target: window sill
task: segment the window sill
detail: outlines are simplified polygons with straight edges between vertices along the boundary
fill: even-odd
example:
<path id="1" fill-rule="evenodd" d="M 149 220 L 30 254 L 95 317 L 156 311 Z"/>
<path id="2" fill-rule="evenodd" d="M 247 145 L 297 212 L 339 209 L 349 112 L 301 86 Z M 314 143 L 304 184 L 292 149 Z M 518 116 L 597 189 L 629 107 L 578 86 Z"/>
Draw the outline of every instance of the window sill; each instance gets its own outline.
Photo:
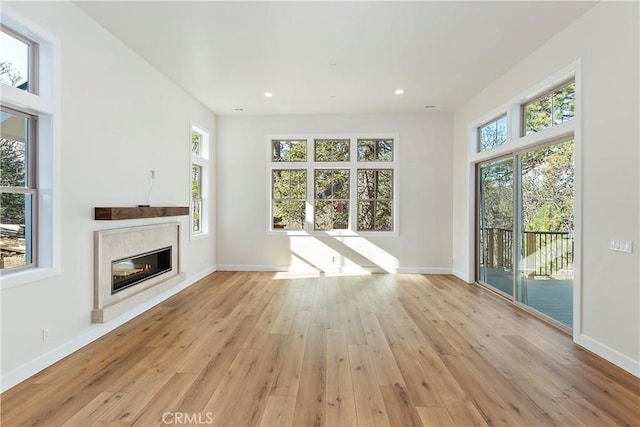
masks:
<path id="1" fill-rule="evenodd" d="M 208 232 L 203 232 L 195 234 L 190 234 L 190 241 L 201 240 L 210 237 L 210 233 Z"/>
<path id="2" fill-rule="evenodd" d="M 30 268 L 14 271 L 7 271 L 3 270 L 0 274 L 1 284 L 0 289 L 4 290 L 7 289 L 32 283 L 38 281 L 54 277 L 60 275 L 60 270 L 53 268 L 38 267 L 34 268 Z"/>

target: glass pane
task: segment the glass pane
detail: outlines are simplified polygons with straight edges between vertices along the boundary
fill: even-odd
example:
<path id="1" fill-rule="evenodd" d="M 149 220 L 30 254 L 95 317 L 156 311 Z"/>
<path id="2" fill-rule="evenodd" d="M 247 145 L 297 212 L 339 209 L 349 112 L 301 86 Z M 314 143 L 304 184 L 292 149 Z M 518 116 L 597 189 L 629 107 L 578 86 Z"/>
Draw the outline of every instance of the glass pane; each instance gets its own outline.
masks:
<path id="1" fill-rule="evenodd" d="M 1 111 L 0 121 L 0 186 L 9 187 L 25 187 L 29 185 L 27 177 L 28 169 L 28 151 L 29 125 L 30 119 L 5 111 Z"/>
<path id="2" fill-rule="evenodd" d="M 358 198 L 363 199 L 391 199 L 393 192 L 393 170 L 358 170 Z"/>
<path id="3" fill-rule="evenodd" d="M 572 83 L 556 91 L 553 96 L 553 117 L 554 125 L 560 124 L 572 120 L 575 116 L 575 83 Z"/>
<path id="4" fill-rule="evenodd" d="M 33 198 L 31 194 L 3 193 L 0 196 L 0 237 L 2 248 L 0 254 L 0 268 L 4 269 L 27 265 L 32 263 L 32 232 Z"/>
<path id="5" fill-rule="evenodd" d="M 273 195 L 273 199 L 281 199 L 285 198 L 294 199 L 306 199 L 306 170 L 272 170 Z"/>
<path id="6" fill-rule="evenodd" d="M 571 120 L 575 117 L 575 83 L 572 82 L 543 97 L 524 106 L 525 136 L 565 122 Z"/>
<path id="7" fill-rule="evenodd" d="M 196 198 L 201 196 L 202 174 L 202 167 L 198 165 L 192 165 L 192 197 Z"/>
<path id="8" fill-rule="evenodd" d="M 362 139 L 358 141 L 358 161 L 393 161 L 393 140 L 368 140 Z"/>
<path id="9" fill-rule="evenodd" d="M 375 201 L 358 201 L 358 231 L 365 231 L 374 230 L 375 205 Z"/>
<path id="10" fill-rule="evenodd" d="M 202 135 L 199 134 L 195 132 L 192 132 L 192 154 L 199 155 L 200 155 L 201 145 Z"/>
<path id="11" fill-rule="evenodd" d="M 348 228 L 349 206 L 349 200 L 335 200 L 331 201 L 321 200 L 315 200 L 314 213 L 315 230 L 327 230 L 346 229 Z"/>
<path id="12" fill-rule="evenodd" d="M 350 140 L 339 139 L 341 140 L 315 140 L 315 160 L 319 162 L 338 162 L 349 161 L 350 155 Z"/>
<path id="13" fill-rule="evenodd" d="M 349 170 L 345 170 L 339 169 L 333 170 L 315 169 L 315 199 L 349 199 Z"/>
<path id="14" fill-rule="evenodd" d="M 496 120 L 486 124 L 479 129 L 480 145 L 480 151 L 484 151 L 491 148 L 504 144 L 507 139 L 507 122 L 506 115 Z"/>
<path id="15" fill-rule="evenodd" d="M 574 248 L 574 147 L 573 140 L 563 143 L 531 151 L 521 156 L 521 175 L 522 185 L 520 201 L 520 246 L 517 272 L 517 300 L 558 321 L 569 327 L 573 326 L 573 270 Z"/>
<path id="16" fill-rule="evenodd" d="M 202 204 L 202 199 L 198 198 L 195 198 L 191 200 L 193 205 L 192 220 L 192 232 L 201 232 Z"/>
<path id="17" fill-rule="evenodd" d="M 306 140 L 272 140 L 272 161 L 282 161 L 286 162 L 291 161 L 306 161 Z"/>
<path id="18" fill-rule="evenodd" d="M 0 82 L 7 85 L 28 91 L 30 90 L 29 80 L 29 69 L 30 45 L 3 31 L 0 31 Z"/>
<path id="19" fill-rule="evenodd" d="M 304 229 L 305 217 L 305 210 L 306 202 L 303 200 L 274 200 L 273 205 L 273 228 L 276 229 L 299 230 Z"/>
<path id="20" fill-rule="evenodd" d="M 513 203 L 514 199 L 513 190 L 513 158 L 480 164 L 479 171 L 479 281 L 509 295 L 513 295 Z"/>
<path id="21" fill-rule="evenodd" d="M 376 203 L 375 220 L 375 224 L 374 229 L 377 231 L 393 231 L 393 201 L 378 201 Z"/>

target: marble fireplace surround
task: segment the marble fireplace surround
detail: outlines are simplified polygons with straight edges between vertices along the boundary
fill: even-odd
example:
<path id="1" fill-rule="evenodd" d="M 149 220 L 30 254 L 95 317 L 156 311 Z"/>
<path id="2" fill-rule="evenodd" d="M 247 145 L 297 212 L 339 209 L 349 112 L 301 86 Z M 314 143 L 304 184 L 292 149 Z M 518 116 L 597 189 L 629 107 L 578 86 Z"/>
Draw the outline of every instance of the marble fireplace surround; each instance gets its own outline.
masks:
<path id="1" fill-rule="evenodd" d="M 164 223 L 151 225 L 102 230 L 94 231 L 94 306 L 92 312 L 92 323 L 104 323 L 160 294 L 185 280 L 186 274 L 180 271 L 180 223 Z M 172 247 L 171 270 L 113 294 L 111 292 L 112 280 L 111 265 L 112 261 L 164 248 Z"/>

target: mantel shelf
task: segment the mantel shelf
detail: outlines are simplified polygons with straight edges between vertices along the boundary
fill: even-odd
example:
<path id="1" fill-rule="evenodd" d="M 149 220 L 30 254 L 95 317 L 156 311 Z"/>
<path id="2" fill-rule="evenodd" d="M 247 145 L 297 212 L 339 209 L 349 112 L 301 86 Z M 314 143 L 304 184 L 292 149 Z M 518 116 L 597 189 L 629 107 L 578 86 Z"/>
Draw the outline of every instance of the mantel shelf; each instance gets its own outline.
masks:
<path id="1" fill-rule="evenodd" d="M 188 215 L 189 213 L 189 207 L 174 206 L 172 207 L 95 207 L 95 220 L 120 220 L 145 218 L 164 217 Z"/>

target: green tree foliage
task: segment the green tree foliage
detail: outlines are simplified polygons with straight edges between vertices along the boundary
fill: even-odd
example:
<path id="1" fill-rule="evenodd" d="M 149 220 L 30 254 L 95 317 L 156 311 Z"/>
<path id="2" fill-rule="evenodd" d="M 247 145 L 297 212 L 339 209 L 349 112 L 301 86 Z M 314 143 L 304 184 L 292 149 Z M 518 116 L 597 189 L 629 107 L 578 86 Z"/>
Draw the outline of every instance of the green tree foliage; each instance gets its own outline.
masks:
<path id="1" fill-rule="evenodd" d="M 295 230 L 304 229 L 306 210 L 307 174 L 306 170 L 274 170 L 272 178 L 273 217 L 273 223 L 274 227 L 282 227 L 291 230 Z"/>
<path id="2" fill-rule="evenodd" d="M 562 143 L 542 148 L 525 154 L 522 158 L 523 180 L 522 184 L 523 214 L 523 223 L 526 231 L 574 231 L 574 179 L 575 175 L 574 156 L 574 144 L 572 140 Z"/>
<path id="3" fill-rule="evenodd" d="M 525 134 L 529 135 L 570 120 L 575 117 L 575 83 L 572 82 L 530 103 L 525 106 Z"/>
<path id="4" fill-rule="evenodd" d="M 347 229 L 349 216 L 349 181 L 350 171 L 346 169 L 315 169 L 315 184 L 314 219 L 316 230 Z"/>
<path id="5" fill-rule="evenodd" d="M 358 230 L 363 231 L 369 230 L 384 231 L 389 231 L 393 230 L 393 172 L 391 169 L 379 170 L 358 170 Z"/>

